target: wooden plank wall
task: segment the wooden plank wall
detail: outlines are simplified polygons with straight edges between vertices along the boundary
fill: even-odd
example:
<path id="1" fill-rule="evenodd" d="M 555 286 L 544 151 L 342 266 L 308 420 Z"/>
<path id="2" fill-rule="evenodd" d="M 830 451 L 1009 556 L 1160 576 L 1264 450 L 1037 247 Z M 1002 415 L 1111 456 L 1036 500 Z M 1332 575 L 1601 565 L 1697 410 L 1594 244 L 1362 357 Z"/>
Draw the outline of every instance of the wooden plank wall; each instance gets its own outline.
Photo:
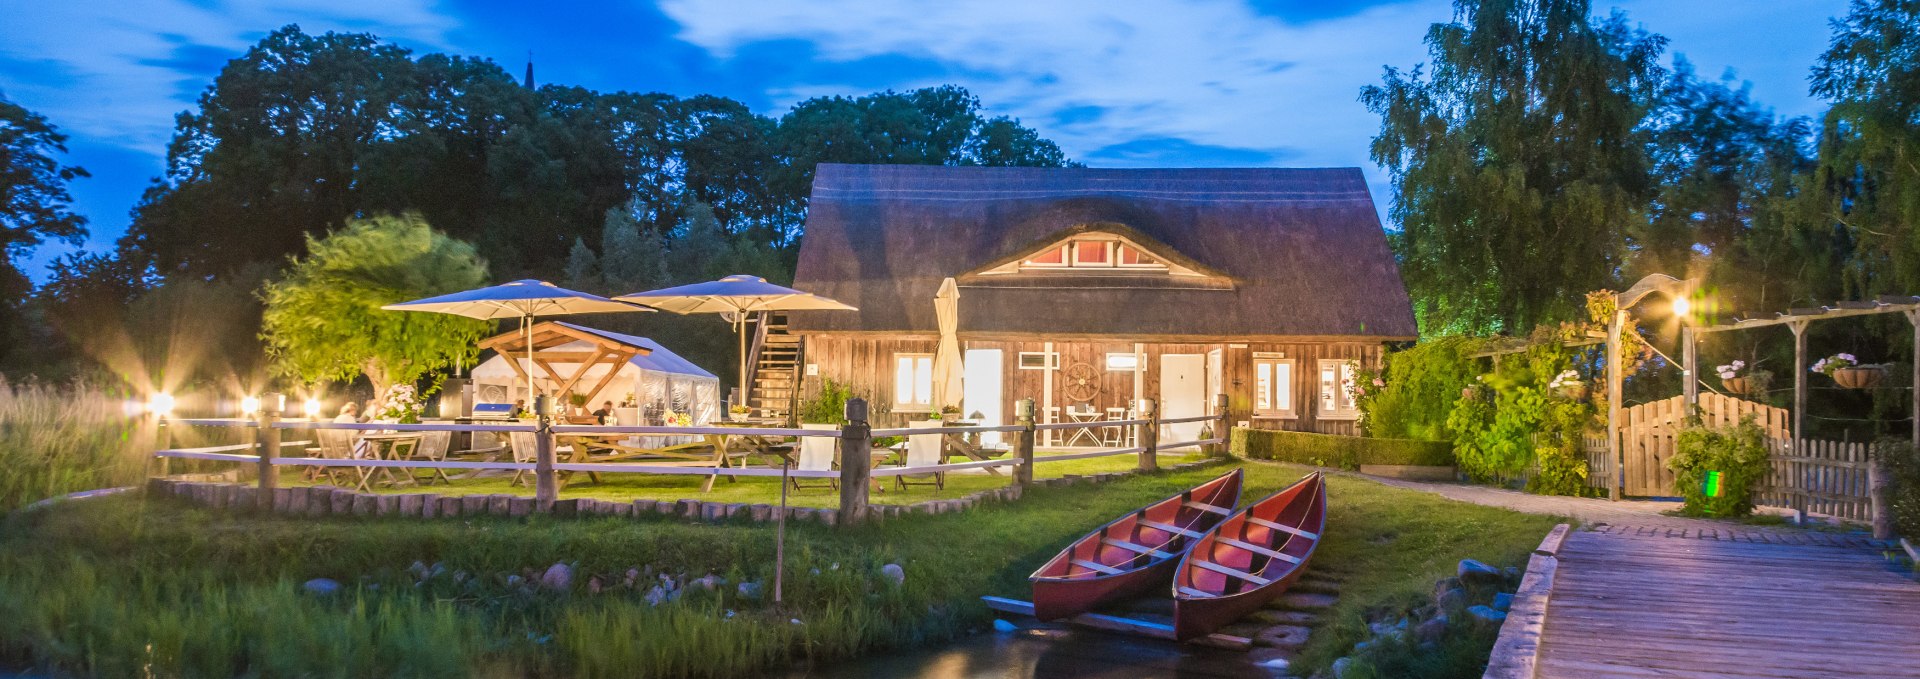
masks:
<path id="1" fill-rule="evenodd" d="M 1134 353 L 1136 343 L 1118 338 L 1112 340 L 1052 342 L 1053 350 L 1060 355 L 1058 371 L 1019 369 L 1019 353 L 1045 351 L 1046 340 L 964 340 L 963 349 L 1000 349 L 1003 353 L 1004 412 L 1011 416 L 1015 400 L 1033 398 L 1045 414 L 1047 405 L 1063 408 L 1082 404 L 1067 397 L 1063 373 L 1071 365 L 1088 364 L 1099 377 L 1097 394 L 1085 403 L 1103 412 L 1109 408 L 1127 408 L 1140 396 L 1157 398 L 1162 354 L 1195 354 L 1204 357 L 1214 349 L 1222 352 L 1222 382 L 1230 398 L 1231 419 L 1258 428 L 1282 429 L 1357 436 L 1354 420 L 1319 418 L 1318 361 L 1323 358 L 1360 361 L 1367 368 L 1380 364 L 1382 345 L 1357 342 L 1237 343 L 1140 343 L 1143 354 L 1140 395 L 1135 392 L 1135 374 L 1130 371 L 1105 370 L 1106 353 Z M 823 379 L 829 378 L 848 384 L 856 394 L 867 396 L 876 406 L 875 426 L 898 426 L 918 415 L 885 412 L 893 400 L 893 353 L 933 353 L 938 342 L 934 337 L 837 335 L 808 335 L 804 360 L 818 366 L 818 374 L 805 379 L 803 399 L 817 394 Z M 1297 361 L 1293 387 L 1298 417 L 1290 419 L 1254 418 L 1252 408 L 1254 351 L 1278 353 Z M 1050 404 L 1043 397 L 1049 377 L 1054 380 Z"/>

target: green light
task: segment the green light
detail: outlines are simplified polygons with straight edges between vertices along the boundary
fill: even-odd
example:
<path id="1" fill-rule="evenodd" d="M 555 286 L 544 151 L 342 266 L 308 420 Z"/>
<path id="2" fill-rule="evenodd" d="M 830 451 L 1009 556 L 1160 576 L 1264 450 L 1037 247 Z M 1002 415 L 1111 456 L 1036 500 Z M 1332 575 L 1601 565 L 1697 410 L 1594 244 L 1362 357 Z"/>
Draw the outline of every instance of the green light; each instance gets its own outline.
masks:
<path id="1" fill-rule="evenodd" d="M 1721 471 L 1708 471 L 1703 482 L 1703 493 L 1708 497 L 1719 497 L 1721 492 Z"/>

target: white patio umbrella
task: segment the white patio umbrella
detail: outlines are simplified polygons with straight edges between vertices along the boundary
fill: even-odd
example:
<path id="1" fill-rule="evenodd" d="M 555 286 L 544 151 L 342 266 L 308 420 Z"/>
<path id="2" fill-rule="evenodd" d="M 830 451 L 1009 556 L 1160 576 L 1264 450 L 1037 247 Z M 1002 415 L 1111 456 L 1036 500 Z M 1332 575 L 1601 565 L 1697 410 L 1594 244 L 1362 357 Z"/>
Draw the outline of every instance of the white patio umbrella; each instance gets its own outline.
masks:
<path id="1" fill-rule="evenodd" d="M 852 306 L 825 297 L 769 283 L 759 276 L 735 274 L 717 280 L 619 296 L 614 299 L 681 314 L 718 313 L 733 324 L 739 337 L 739 359 L 738 396 L 744 399 L 747 391 L 745 326 L 748 314 L 769 311 L 812 310 L 857 310 Z"/>
<path id="2" fill-rule="evenodd" d="M 527 401 L 530 408 L 534 402 L 533 370 L 534 350 L 530 329 L 534 317 L 578 314 L 653 311 L 647 307 L 559 287 L 547 282 L 528 279 L 440 296 L 382 306 L 387 310 L 445 313 L 486 320 L 518 318 L 527 344 Z"/>
<path id="3" fill-rule="evenodd" d="M 955 280 L 949 277 L 944 279 L 934 298 L 934 304 L 939 334 L 938 343 L 932 366 L 932 404 L 936 411 L 950 405 L 958 406 L 963 394 L 963 359 L 957 335 L 959 294 Z"/>

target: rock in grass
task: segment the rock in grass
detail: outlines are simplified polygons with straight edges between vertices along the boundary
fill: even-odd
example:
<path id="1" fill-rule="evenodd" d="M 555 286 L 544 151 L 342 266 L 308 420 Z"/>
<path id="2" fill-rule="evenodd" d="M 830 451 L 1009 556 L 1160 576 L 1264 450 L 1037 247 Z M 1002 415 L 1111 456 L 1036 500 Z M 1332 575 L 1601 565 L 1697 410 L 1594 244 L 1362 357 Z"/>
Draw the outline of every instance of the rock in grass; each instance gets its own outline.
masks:
<path id="1" fill-rule="evenodd" d="M 739 597 L 750 600 L 757 600 L 761 598 L 763 588 L 760 582 L 747 581 L 737 584 L 736 590 Z"/>
<path id="2" fill-rule="evenodd" d="M 1467 605 L 1467 595 L 1464 589 L 1456 587 L 1441 593 L 1436 597 L 1435 604 L 1441 612 L 1450 612 L 1459 611 Z"/>
<path id="3" fill-rule="evenodd" d="M 880 570 L 881 575 L 891 582 L 896 586 L 903 586 L 905 578 L 904 570 L 900 565 L 891 563 L 883 566 Z"/>
<path id="4" fill-rule="evenodd" d="M 1443 615 L 1422 622 L 1414 628 L 1414 637 L 1421 642 L 1437 642 L 1444 637 L 1448 623 L 1448 618 Z"/>
<path id="5" fill-rule="evenodd" d="M 1018 626 L 1004 619 L 995 618 L 993 622 L 993 628 L 996 632 L 1003 633 L 1009 633 L 1019 630 Z"/>
<path id="6" fill-rule="evenodd" d="M 1499 627 L 1504 621 L 1507 614 L 1484 605 L 1477 605 L 1468 609 L 1468 614 L 1476 625 L 1480 625 L 1492 627 Z"/>
<path id="7" fill-rule="evenodd" d="M 316 596 L 330 596 L 338 593 L 342 586 L 339 582 L 328 578 L 315 578 L 303 583 L 303 591 Z"/>
<path id="8" fill-rule="evenodd" d="M 1331 673 L 1335 679 L 1344 679 L 1349 672 L 1353 661 L 1350 657 L 1342 657 L 1335 660 L 1331 665 Z"/>
<path id="9" fill-rule="evenodd" d="M 572 573 L 571 567 L 563 563 L 555 563 L 546 570 L 540 577 L 540 585 L 548 590 L 561 591 L 568 589 L 571 583 Z"/>
<path id="10" fill-rule="evenodd" d="M 1496 593 L 1493 599 L 1492 606 L 1493 609 L 1504 612 L 1509 611 L 1514 597 L 1512 593 Z"/>
<path id="11" fill-rule="evenodd" d="M 1457 569 L 1457 577 L 1464 583 L 1470 585 L 1487 585 L 1501 583 L 1505 578 L 1505 574 L 1499 569 L 1473 559 L 1464 559 L 1459 562 Z"/>

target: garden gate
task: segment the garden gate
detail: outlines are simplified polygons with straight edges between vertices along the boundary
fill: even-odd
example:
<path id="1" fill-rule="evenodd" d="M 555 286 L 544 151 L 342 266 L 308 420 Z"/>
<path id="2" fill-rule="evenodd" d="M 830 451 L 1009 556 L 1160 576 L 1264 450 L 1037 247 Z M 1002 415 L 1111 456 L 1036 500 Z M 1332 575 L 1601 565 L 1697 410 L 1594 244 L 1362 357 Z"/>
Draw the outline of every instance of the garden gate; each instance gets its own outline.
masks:
<path id="1" fill-rule="evenodd" d="M 1685 423 L 1685 404 L 1682 395 L 1622 409 L 1620 434 L 1626 474 L 1624 494 L 1634 496 L 1674 496 L 1675 474 L 1666 466 L 1676 450 L 1678 432 Z M 1705 425 L 1716 427 L 1735 425 L 1749 415 L 1766 431 L 1769 439 L 1784 441 L 1790 438 L 1790 418 L 1786 409 L 1712 393 L 1699 395 L 1698 412 Z M 1590 469 L 1589 484 L 1599 488 L 1611 488 L 1615 478 L 1613 460 L 1607 459 L 1604 436 L 1588 444 Z"/>

